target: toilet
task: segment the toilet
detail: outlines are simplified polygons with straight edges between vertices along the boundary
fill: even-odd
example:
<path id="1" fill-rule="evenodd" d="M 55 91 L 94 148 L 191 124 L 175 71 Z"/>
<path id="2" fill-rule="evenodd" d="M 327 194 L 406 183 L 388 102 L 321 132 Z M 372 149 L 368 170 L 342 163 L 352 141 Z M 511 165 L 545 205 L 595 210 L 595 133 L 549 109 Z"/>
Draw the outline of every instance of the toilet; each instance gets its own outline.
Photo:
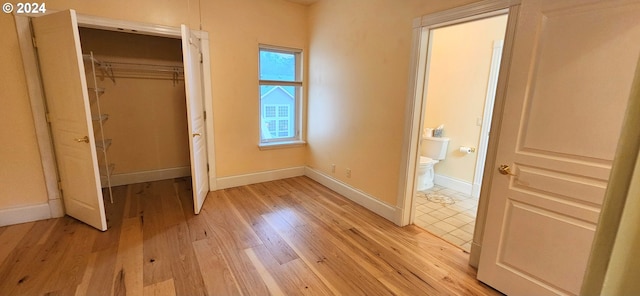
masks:
<path id="1" fill-rule="evenodd" d="M 445 137 L 424 137 L 422 140 L 420 163 L 418 168 L 417 191 L 424 191 L 433 187 L 435 174 L 434 167 L 440 160 L 444 160 L 446 155 L 449 139 Z"/>

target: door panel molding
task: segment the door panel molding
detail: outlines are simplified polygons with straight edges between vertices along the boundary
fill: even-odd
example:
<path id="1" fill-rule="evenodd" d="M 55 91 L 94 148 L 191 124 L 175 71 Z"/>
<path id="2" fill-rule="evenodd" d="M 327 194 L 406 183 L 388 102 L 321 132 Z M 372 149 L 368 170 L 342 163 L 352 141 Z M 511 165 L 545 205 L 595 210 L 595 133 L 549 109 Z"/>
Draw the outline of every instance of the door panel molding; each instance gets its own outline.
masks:
<path id="1" fill-rule="evenodd" d="M 515 167 L 514 176 L 497 175 L 497 170 L 486 173 L 495 175 L 491 187 L 491 196 L 478 274 L 479 279 L 507 294 L 532 294 L 536 295 L 579 294 L 610 173 L 635 66 L 640 46 L 640 25 L 636 22 L 640 14 L 640 2 L 635 0 L 601 1 L 569 0 L 565 1 L 533 0 L 523 2 L 517 29 L 518 38 L 514 44 L 512 61 L 495 165 L 506 164 Z M 512 266 L 517 266 L 519 271 L 515 272 Z"/>

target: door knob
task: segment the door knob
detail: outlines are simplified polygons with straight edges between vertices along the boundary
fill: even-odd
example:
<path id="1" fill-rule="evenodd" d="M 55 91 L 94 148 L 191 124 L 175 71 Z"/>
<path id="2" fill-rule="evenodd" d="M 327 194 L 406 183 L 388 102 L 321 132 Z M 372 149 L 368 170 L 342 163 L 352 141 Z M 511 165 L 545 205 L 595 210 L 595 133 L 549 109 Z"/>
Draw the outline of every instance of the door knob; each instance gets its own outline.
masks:
<path id="1" fill-rule="evenodd" d="M 511 172 L 511 169 L 509 165 L 503 165 L 505 164 L 501 165 L 500 165 L 498 169 L 499 173 L 503 175 L 517 176 L 517 175 Z"/>
<path id="2" fill-rule="evenodd" d="M 75 138 L 74 140 L 77 142 L 82 142 L 89 143 L 89 139 L 88 136 L 86 136 L 82 138 Z"/>
<path id="3" fill-rule="evenodd" d="M 191 135 L 194 137 L 201 136 L 201 134 L 199 133 L 195 133 Z"/>

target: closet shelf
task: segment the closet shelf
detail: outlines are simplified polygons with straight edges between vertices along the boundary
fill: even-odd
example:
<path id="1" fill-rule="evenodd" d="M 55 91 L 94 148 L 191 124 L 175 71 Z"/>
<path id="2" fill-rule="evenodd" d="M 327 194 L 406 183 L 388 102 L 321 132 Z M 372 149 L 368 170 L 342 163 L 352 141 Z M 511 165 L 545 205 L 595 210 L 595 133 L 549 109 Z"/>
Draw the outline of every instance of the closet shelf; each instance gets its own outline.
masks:
<path id="1" fill-rule="evenodd" d="M 111 176 L 115 168 L 115 164 L 113 163 L 108 164 L 110 165 L 105 165 L 103 164 L 99 166 L 99 168 L 100 176 L 103 177 Z"/>
<path id="2" fill-rule="evenodd" d="M 97 91 L 97 94 L 101 96 L 103 93 L 104 95 L 105 90 L 106 89 L 98 87 L 96 88 L 92 87 L 88 87 L 88 89 L 91 94 L 95 94 Z"/>
<path id="3" fill-rule="evenodd" d="M 83 54 L 82 56 L 84 61 L 91 62 L 92 62 L 99 65 L 101 62 L 90 54 Z"/>
<path id="4" fill-rule="evenodd" d="M 95 104 L 100 96 L 102 96 L 105 92 L 105 90 L 106 89 L 97 87 L 99 88 L 88 87 L 89 100 L 91 105 Z"/>
<path id="5" fill-rule="evenodd" d="M 113 139 L 96 139 L 96 148 L 106 152 L 109 148 L 111 146 L 112 140 Z"/>
<path id="6" fill-rule="evenodd" d="M 93 115 L 92 117 L 92 121 L 102 124 L 104 124 L 109 118 L 109 114 L 102 114 L 98 115 Z"/>
<path id="7" fill-rule="evenodd" d="M 105 165 L 101 165 L 99 166 L 100 180 L 101 178 L 102 188 L 110 187 L 107 185 L 110 183 L 108 179 L 110 179 L 112 175 L 115 168 L 115 164 L 112 163 L 107 166 Z"/>

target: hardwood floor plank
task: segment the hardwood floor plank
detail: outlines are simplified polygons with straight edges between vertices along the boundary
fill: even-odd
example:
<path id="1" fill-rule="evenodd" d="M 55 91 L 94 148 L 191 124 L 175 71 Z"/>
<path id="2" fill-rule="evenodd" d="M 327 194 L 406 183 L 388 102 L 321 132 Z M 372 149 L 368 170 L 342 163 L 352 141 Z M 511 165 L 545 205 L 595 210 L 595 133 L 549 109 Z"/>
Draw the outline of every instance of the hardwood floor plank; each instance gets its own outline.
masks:
<path id="1" fill-rule="evenodd" d="M 9 228 L 0 235 L 0 266 L 8 256 L 14 249 L 20 241 L 31 229 L 36 223 L 32 222 L 28 223 L 19 224 Z"/>
<path id="2" fill-rule="evenodd" d="M 252 191 L 242 187 L 231 189 L 227 191 L 227 195 L 236 205 L 235 207 L 238 212 L 251 226 L 253 230 L 272 256 L 281 264 L 297 259 L 298 255 L 289 246 L 262 217 L 262 213 L 270 212 L 269 208 L 259 201 L 259 197 Z"/>
<path id="3" fill-rule="evenodd" d="M 143 295 L 146 296 L 175 296 L 176 294 L 173 278 L 165 281 L 148 286 L 144 287 Z"/>
<path id="4" fill-rule="evenodd" d="M 241 294 L 246 295 L 267 295 L 269 291 L 243 250 L 261 244 L 260 240 L 254 232 L 238 221 L 240 218 L 229 210 L 230 202 L 223 191 L 217 191 L 206 200 L 203 211 L 212 231 L 212 237 L 206 240 L 211 244 L 215 244 L 219 245 L 222 256 L 227 263 L 236 280 Z"/>
<path id="5" fill-rule="evenodd" d="M 168 240 L 170 262 L 176 293 L 179 295 L 206 295 L 203 280 L 191 242 L 188 230 L 185 223 L 177 225 L 166 230 L 166 237 Z"/>
<path id="6" fill-rule="evenodd" d="M 227 295 L 231 296 L 236 295 L 241 295 L 237 281 L 228 264 L 223 257 L 219 246 L 214 239 L 204 239 L 193 242 L 194 250 L 197 257 L 200 269 L 208 295 Z"/>
<path id="7" fill-rule="evenodd" d="M 202 210 L 206 212 L 205 217 L 210 229 L 215 233 L 218 234 L 218 238 L 224 237 L 231 240 L 237 249 L 244 249 L 259 245 L 262 243 L 259 238 L 242 218 L 233 212 L 232 207 L 225 191 L 223 190 L 212 193 L 204 203 L 208 206 Z"/>
<path id="8" fill-rule="evenodd" d="M 249 248 L 244 250 L 248 258 L 265 284 L 269 292 L 269 294 L 274 296 L 281 295 L 286 295 L 282 290 L 271 274 L 264 266 L 260 260 L 257 256 L 253 248 Z"/>
<path id="9" fill-rule="evenodd" d="M 114 287 L 120 287 L 124 285 L 126 291 L 125 295 L 141 295 L 143 291 L 143 240 L 141 220 L 136 217 L 132 218 L 125 218 L 122 224 L 121 237 L 118 249 L 115 272 L 114 277 L 119 280 L 123 280 L 123 283 L 114 282 Z"/>
<path id="10" fill-rule="evenodd" d="M 193 194 L 190 188 L 192 186 L 186 183 L 191 181 L 187 178 L 181 178 L 175 180 L 174 186 L 178 193 L 179 198 L 182 205 L 183 213 L 188 225 L 191 239 L 192 242 L 209 238 L 211 232 L 204 216 L 205 215 L 196 215 L 193 208 L 188 206 L 193 204 Z"/>
<path id="11" fill-rule="evenodd" d="M 106 202 L 109 229 L 104 233 L 68 217 L 0 228 L 0 295 L 291 295 L 501 295 L 475 279 L 476 270 L 468 265 L 468 254 L 416 226 L 399 227 L 307 177 L 297 177 L 210 192 L 200 215 L 194 215 L 190 179 L 182 178 L 114 187 L 114 203 Z"/>
<path id="12" fill-rule="evenodd" d="M 143 239 L 145 243 L 143 250 L 143 286 L 151 285 L 171 279 L 173 275 L 171 268 L 171 259 L 173 256 L 170 251 L 166 231 L 164 224 L 164 214 L 159 195 L 153 191 L 153 183 L 145 183 L 134 191 L 134 195 L 138 195 L 141 200 L 142 208 L 142 214 L 140 218 L 143 230 Z"/>
<path id="13" fill-rule="evenodd" d="M 258 246 L 251 249 L 257 258 L 261 261 L 278 284 L 282 291 L 286 295 L 335 295 L 331 291 L 300 258 L 281 264 L 271 257 L 269 251 L 263 246 Z"/>
<path id="14" fill-rule="evenodd" d="M 91 278 L 96 268 L 96 262 L 99 253 L 95 252 L 90 254 L 88 258 L 87 263 L 84 274 L 80 283 L 76 288 L 74 295 L 79 296 L 85 295 L 89 295 L 88 292 L 89 287 Z"/>
<path id="15" fill-rule="evenodd" d="M 289 224 L 281 217 L 277 213 L 265 214 L 265 218 L 295 250 L 308 266 L 312 267 L 312 269 L 335 294 L 362 295 L 389 295 L 393 294 L 377 281 L 373 275 L 361 269 L 359 264 L 335 246 L 327 242 L 320 236 L 310 236 L 306 233 Z"/>
<path id="16" fill-rule="evenodd" d="M 74 221 L 72 229 L 67 234 L 69 239 L 69 243 L 66 247 L 62 249 L 62 253 L 59 257 L 55 258 L 56 262 L 46 266 L 52 268 L 50 276 L 43 278 L 44 286 L 44 291 L 67 291 L 69 290 L 74 291 L 76 286 L 80 284 L 82 280 L 96 235 L 99 233 L 93 228 L 79 221 Z"/>

